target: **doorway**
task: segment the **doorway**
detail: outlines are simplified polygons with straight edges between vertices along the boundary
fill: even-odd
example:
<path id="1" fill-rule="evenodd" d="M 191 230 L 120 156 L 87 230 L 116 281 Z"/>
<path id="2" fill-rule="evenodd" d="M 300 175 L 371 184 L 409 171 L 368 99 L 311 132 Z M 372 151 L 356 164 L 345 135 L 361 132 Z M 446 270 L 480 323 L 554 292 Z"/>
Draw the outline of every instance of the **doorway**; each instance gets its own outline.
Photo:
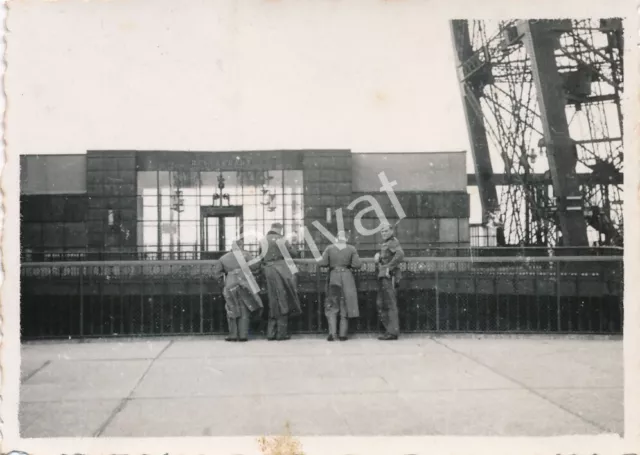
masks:
<path id="1" fill-rule="evenodd" d="M 217 259 L 230 250 L 232 241 L 238 238 L 242 233 L 242 206 L 236 206 L 220 207 L 212 206 L 202 206 L 200 212 L 201 212 L 200 233 L 200 252 L 201 259 Z"/>

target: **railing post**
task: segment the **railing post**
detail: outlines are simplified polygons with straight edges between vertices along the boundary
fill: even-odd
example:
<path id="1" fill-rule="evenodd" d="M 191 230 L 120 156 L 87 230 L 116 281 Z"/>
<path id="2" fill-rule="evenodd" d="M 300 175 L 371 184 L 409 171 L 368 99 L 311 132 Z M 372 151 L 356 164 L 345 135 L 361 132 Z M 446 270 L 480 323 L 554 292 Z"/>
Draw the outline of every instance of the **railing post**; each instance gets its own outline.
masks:
<path id="1" fill-rule="evenodd" d="M 322 324 L 322 311 L 321 288 L 321 281 L 320 277 L 321 269 L 316 263 L 315 273 L 316 277 L 316 283 L 317 305 L 317 311 L 318 321 L 317 328 L 318 326 L 317 333 L 323 333 Z"/>
<path id="2" fill-rule="evenodd" d="M 619 276 L 618 285 L 618 309 L 620 324 L 620 328 L 619 330 L 622 335 L 624 332 L 624 271 L 624 263 L 622 257 L 618 264 L 618 271 L 617 275 Z"/>
<path id="3" fill-rule="evenodd" d="M 199 326 L 200 334 L 204 334 L 204 312 L 203 289 L 203 272 L 201 263 L 198 267 L 199 269 L 199 309 L 200 307 Z"/>
<path id="4" fill-rule="evenodd" d="M 146 288 L 145 281 L 145 274 L 144 265 L 141 265 L 140 268 L 140 334 L 143 335 L 144 333 L 144 314 L 145 292 Z"/>
<path id="5" fill-rule="evenodd" d="M 79 266 L 80 288 L 80 317 L 79 324 L 80 338 L 84 337 L 84 287 L 83 283 L 84 279 L 84 266 Z"/>
<path id="6" fill-rule="evenodd" d="M 560 296 L 561 290 L 561 280 L 560 265 L 560 261 L 556 259 L 555 273 L 556 277 L 556 302 L 557 310 L 556 308 L 557 314 L 557 331 L 561 333 L 561 300 Z"/>
<path id="7" fill-rule="evenodd" d="M 496 310 L 495 323 L 495 332 L 501 332 L 500 301 L 500 296 L 498 292 L 499 286 L 499 276 L 495 268 L 492 271 L 493 296 L 495 297 Z"/>
<path id="8" fill-rule="evenodd" d="M 438 262 L 436 262 L 435 265 L 435 289 L 436 311 L 436 331 L 439 332 L 440 330 L 440 315 L 439 292 L 439 279 L 438 266 Z"/>

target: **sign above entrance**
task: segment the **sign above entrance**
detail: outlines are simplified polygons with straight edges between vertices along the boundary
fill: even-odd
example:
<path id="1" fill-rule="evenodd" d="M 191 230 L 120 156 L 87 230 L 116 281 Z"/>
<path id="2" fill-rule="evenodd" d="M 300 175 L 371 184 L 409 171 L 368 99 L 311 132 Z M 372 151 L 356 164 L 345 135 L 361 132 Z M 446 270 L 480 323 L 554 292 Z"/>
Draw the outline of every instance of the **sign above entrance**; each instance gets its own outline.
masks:
<path id="1" fill-rule="evenodd" d="M 229 171 L 252 170 L 302 170 L 302 151 L 257 151 L 254 152 L 137 152 L 137 171 Z"/>

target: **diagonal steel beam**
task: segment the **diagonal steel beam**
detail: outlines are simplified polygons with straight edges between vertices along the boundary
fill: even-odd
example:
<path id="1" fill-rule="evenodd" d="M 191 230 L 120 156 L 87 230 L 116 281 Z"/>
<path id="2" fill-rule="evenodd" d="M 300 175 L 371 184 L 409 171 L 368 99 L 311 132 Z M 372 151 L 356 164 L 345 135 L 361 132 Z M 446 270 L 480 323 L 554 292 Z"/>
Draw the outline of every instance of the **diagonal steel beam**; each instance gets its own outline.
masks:
<path id="1" fill-rule="evenodd" d="M 470 60 L 474 55 L 470 40 L 468 24 L 467 20 L 452 20 L 451 24 L 459 83 L 460 83 L 466 121 L 474 163 L 476 180 L 478 186 L 483 215 L 483 222 L 487 222 L 489 213 L 493 213 L 499 208 L 496 187 L 492 180 L 493 172 L 490 156 L 486 130 L 483 116 L 474 106 L 479 105 L 472 90 L 468 90 L 469 80 L 478 69 L 474 65 L 470 65 Z"/>
<path id="2" fill-rule="evenodd" d="M 563 239 L 564 246 L 588 246 L 587 225 L 583 212 L 583 201 L 575 168 L 577 161 L 576 145 L 569 134 L 565 109 L 566 101 L 562 79 L 558 71 L 555 52 L 559 45 L 559 37 L 562 31 L 570 28 L 572 22 L 561 20 L 534 20 L 518 22 L 518 28 L 530 59 L 539 105 L 550 172 L 558 208 L 558 217 Z"/>

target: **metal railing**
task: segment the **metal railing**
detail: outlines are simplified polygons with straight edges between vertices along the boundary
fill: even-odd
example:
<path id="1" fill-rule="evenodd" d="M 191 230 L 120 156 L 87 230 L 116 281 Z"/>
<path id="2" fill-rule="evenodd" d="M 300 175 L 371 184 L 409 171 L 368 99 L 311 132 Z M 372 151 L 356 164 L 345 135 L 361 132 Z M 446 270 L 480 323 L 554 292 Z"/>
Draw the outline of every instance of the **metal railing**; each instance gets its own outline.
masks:
<path id="1" fill-rule="evenodd" d="M 618 334 L 622 332 L 623 292 L 623 265 L 621 256 L 571 256 L 482 257 L 409 257 L 403 267 L 403 277 L 397 291 L 402 332 L 545 333 L 589 333 Z M 22 263 L 21 268 L 21 328 L 24 339 L 44 338 L 95 337 L 225 333 L 227 325 L 220 283 L 212 278 L 215 261 L 75 261 Z M 300 333 L 319 333 L 327 331 L 323 308 L 327 270 L 319 268 L 314 259 L 297 259 L 297 281 L 304 314 L 290 320 L 292 331 Z M 371 259 L 365 259 L 363 269 L 355 273 L 359 296 L 360 317 L 352 326 L 354 332 L 374 332 L 380 329 L 377 313 L 375 265 Z M 266 311 L 252 324 L 252 332 L 257 335 L 264 331 Z M 267 300 L 264 291 L 260 293 L 266 308 Z"/>
<path id="2" fill-rule="evenodd" d="M 51 248 L 33 249 L 22 249 L 21 254 L 21 263 L 42 262 L 85 261 L 106 261 L 110 260 L 123 261 L 157 261 L 176 260 L 193 261 L 202 259 L 202 253 L 195 247 L 179 251 L 158 251 L 154 249 L 125 248 L 109 250 L 99 249 L 89 249 L 57 250 Z M 405 254 L 410 257 L 502 257 L 509 256 L 518 257 L 541 256 L 621 256 L 624 249 L 617 247 L 486 247 L 452 246 L 448 247 L 434 246 L 417 246 L 405 245 Z M 358 251 L 362 257 L 373 257 L 378 250 L 376 244 L 358 245 Z M 293 245 L 302 252 L 304 257 L 312 257 L 312 253 L 305 243 Z M 249 245 L 245 248 L 252 253 L 257 254 L 258 245 Z"/>

